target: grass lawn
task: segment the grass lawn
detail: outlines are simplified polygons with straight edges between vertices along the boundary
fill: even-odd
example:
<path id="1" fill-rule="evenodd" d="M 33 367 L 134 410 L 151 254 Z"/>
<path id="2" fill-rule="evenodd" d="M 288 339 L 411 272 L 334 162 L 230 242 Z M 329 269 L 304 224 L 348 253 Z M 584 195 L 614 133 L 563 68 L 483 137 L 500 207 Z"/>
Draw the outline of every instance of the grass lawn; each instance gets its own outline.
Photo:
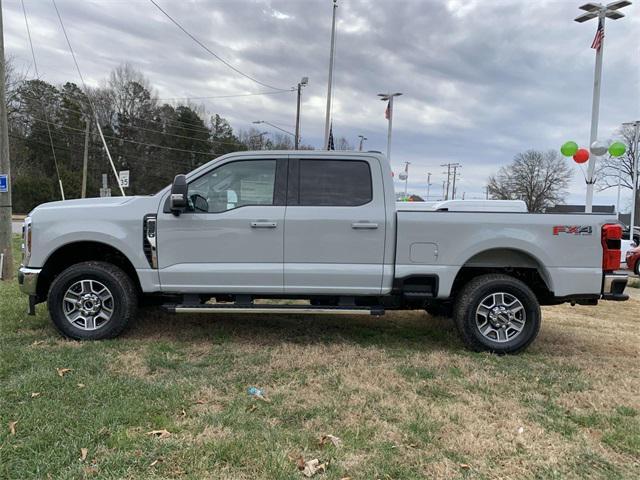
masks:
<path id="1" fill-rule="evenodd" d="M 586 307 L 546 307 L 540 337 L 524 355 L 501 357 L 464 351 L 450 321 L 415 311 L 368 318 L 236 315 L 222 316 L 170 316 L 153 309 L 141 311 L 138 322 L 119 340 L 81 343 L 62 339 L 51 327 L 45 306 L 39 304 L 36 317 L 25 316 L 26 301 L 14 281 L 0 286 L 0 479 L 155 478 L 304 479 L 296 464 L 297 457 L 327 462 L 326 471 L 313 477 L 322 479 L 503 478 L 640 478 L 640 300 Z M 270 402 L 252 399 L 245 392 L 250 385 L 264 388 Z M 320 444 L 320 438 L 327 433 L 341 438 L 340 445 Z M 168 431 L 162 435 L 148 434 L 153 430 Z"/>

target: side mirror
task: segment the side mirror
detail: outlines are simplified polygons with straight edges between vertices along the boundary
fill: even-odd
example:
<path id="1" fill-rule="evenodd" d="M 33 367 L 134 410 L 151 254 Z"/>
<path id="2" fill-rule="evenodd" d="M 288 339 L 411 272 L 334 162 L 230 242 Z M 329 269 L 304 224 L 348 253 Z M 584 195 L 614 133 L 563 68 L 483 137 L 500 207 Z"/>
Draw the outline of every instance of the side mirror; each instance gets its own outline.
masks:
<path id="1" fill-rule="evenodd" d="M 172 213 L 177 216 L 181 214 L 188 206 L 188 188 L 185 175 L 180 174 L 175 176 L 171 190 L 169 206 Z"/>

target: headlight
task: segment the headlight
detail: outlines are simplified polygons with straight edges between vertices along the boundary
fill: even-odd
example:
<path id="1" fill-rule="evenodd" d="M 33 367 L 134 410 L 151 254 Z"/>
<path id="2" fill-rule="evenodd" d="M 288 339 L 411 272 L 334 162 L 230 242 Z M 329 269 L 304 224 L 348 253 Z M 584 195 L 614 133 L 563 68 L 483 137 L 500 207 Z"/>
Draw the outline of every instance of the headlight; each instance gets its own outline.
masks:
<path id="1" fill-rule="evenodd" d="M 29 263 L 32 249 L 32 222 L 31 217 L 26 217 L 24 221 L 22 230 L 23 232 L 23 240 L 22 247 L 23 259 L 23 263 L 26 267 Z"/>

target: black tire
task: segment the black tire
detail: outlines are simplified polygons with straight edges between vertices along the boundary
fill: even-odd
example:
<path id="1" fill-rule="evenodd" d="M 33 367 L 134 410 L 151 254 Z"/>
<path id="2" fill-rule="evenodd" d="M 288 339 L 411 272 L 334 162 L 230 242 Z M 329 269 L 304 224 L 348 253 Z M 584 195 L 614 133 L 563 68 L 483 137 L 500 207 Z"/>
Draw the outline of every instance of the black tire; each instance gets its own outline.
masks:
<path id="1" fill-rule="evenodd" d="M 521 281 L 507 275 L 497 274 L 490 274 L 477 277 L 464 286 L 457 296 L 454 306 L 454 319 L 461 338 L 466 347 L 474 351 L 488 351 L 496 353 L 516 353 L 521 351 L 531 344 L 538 334 L 541 322 L 541 313 L 539 303 L 535 295 L 528 286 Z M 492 309 L 486 308 L 487 302 L 491 301 L 490 296 L 505 293 L 510 305 L 514 304 L 513 299 L 517 299 L 519 303 L 505 313 L 499 315 L 495 321 L 503 324 L 507 321 L 513 322 L 503 327 L 494 328 L 494 323 L 490 319 L 490 315 L 496 312 Z M 482 303 L 485 307 L 486 314 L 477 313 Z M 480 325 L 488 334 L 483 334 L 480 329 Z M 517 328 L 521 328 L 520 332 L 516 332 Z M 511 313 L 517 310 L 515 314 Z"/>
<path id="2" fill-rule="evenodd" d="M 424 309 L 430 316 L 437 317 L 452 318 L 453 314 L 453 304 L 449 302 L 437 302 L 435 303 L 427 304 Z"/>
<path id="3" fill-rule="evenodd" d="M 640 260 L 638 260 L 635 265 L 634 268 L 634 272 L 636 276 L 640 276 Z"/>
<path id="4" fill-rule="evenodd" d="M 76 264 L 68 268 L 55 278 L 48 293 L 48 307 L 50 316 L 57 330 L 66 337 L 78 340 L 99 340 L 117 337 L 133 321 L 136 315 L 137 301 L 137 292 L 132 280 L 126 273 L 116 266 L 106 262 L 91 261 Z M 98 285 L 106 288 L 111 298 L 103 301 L 104 305 L 100 304 L 99 312 L 103 309 L 110 312 L 110 319 L 95 320 L 95 329 L 86 329 L 81 325 L 74 323 L 67 319 L 64 309 L 74 309 L 73 302 L 63 302 L 65 296 L 79 281 L 92 281 L 91 285 Z M 77 321 L 86 325 L 86 321 L 78 320 Z M 80 296 L 79 293 L 71 294 Z M 99 325 L 100 320 L 104 323 Z"/>

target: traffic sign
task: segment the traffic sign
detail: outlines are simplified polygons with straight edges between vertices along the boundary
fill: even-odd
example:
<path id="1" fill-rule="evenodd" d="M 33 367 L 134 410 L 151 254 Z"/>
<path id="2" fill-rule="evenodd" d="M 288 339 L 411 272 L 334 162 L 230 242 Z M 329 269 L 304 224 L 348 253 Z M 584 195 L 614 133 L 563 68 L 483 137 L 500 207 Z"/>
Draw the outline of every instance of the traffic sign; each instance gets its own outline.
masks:
<path id="1" fill-rule="evenodd" d="M 8 192 L 8 175 L 6 174 L 0 174 L 0 193 L 4 193 Z"/>
<path id="2" fill-rule="evenodd" d="M 130 170 L 124 170 L 119 172 L 119 177 L 120 185 L 124 188 L 130 187 L 129 186 L 130 174 Z"/>

